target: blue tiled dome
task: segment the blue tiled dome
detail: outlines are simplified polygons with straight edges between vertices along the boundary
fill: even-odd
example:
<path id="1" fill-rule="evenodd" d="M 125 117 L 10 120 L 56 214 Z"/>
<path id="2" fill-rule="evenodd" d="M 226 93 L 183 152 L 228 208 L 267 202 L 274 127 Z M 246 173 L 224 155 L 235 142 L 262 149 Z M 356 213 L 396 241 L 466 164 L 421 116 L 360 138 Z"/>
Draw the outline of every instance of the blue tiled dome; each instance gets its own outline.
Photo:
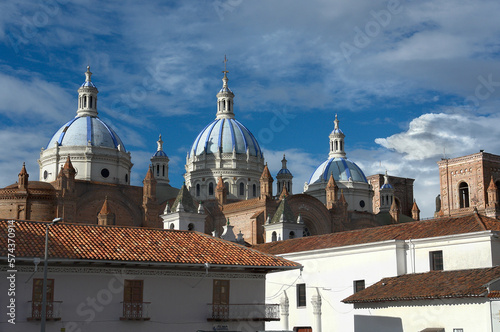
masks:
<path id="1" fill-rule="evenodd" d="M 53 148 L 56 141 L 59 146 L 87 146 L 90 140 L 92 146 L 104 147 L 117 149 L 120 146 L 121 151 L 126 151 L 124 144 L 112 128 L 97 117 L 89 116 L 82 117 L 76 117 L 65 124 L 56 132 L 48 143 L 47 148 Z"/>
<path id="2" fill-rule="evenodd" d="M 368 183 L 368 182 L 362 170 L 353 162 L 347 158 L 343 158 L 335 157 L 336 158 L 331 158 L 322 163 L 313 173 L 308 182 L 309 185 L 315 183 L 324 182 L 328 181 L 331 173 L 336 181 L 347 181 L 352 177 L 352 181 L 359 182 L 363 182 Z"/>
<path id="3" fill-rule="evenodd" d="M 288 169 L 284 168 L 283 168 L 276 174 L 291 174 L 291 173 Z"/>
<path id="4" fill-rule="evenodd" d="M 394 189 L 394 188 L 391 184 L 387 183 L 388 184 L 384 184 L 379 188 L 384 189 Z"/>
<path id="5" fill-rule="evenodd" d="M 158 151 L 156 151 L 153 155 L 152 157 L 167 157 L 167 154 L 162 150 Z"/>
<path id="6" fill-rule="evenodd" d="M 262 152 L 258 143 L 253 135 L 243 124 L 232 118 L 223 118 L 221 119 L 216 119 L 204 128 L 202 132 L 198 135 L 190 151 L 190 157 L 203 154 L 204 150 L 208 154 L 213 154 L 220 150 L 223 153 L 232 153 L 234 149 L 239 154 L 246 154 L 247 147 L 251 156 L 258 156 L 262 157 Z"/>

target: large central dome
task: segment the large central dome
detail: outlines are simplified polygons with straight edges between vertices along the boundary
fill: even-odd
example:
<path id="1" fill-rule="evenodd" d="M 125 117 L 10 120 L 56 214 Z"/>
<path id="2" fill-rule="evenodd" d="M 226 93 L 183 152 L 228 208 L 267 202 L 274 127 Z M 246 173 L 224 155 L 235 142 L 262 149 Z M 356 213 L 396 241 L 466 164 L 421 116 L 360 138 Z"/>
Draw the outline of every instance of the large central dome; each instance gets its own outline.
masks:
<path id="1" fill-rule="evenodd" d="M 197 200 L 206 200 L 215 199 L 215 188 L 221 176 L 226 187 L 228 199 L 239 200 L 252 198 L 260 196 L 260 177 L 264 168 L 263 153 L 254 135 L 241 123 L 235 119 L 234 108 L 234 94 L 228 86 L 227 70 L 224 70 L 223 85 L 217 94 L 217 108 L 216 119 L 207 125 L 197 136 L 187 156 L 186 165 L 185 182 L 191 193 Z"/>
<path id="2" fill-rule="evenodd" d="M 212 154 L 218 152 L 225 153 L 229 153 L 246 154 L 248 149 L 249 155 L 262 157 L 262 153 L 259 144 L 251 132 L 242 124 L 233 118 L 223 118 L 221 119 L 217 119 L 205 127 L 197 137 L 190 151 L 190 157 L 203 154 L 203 153 Z"/>

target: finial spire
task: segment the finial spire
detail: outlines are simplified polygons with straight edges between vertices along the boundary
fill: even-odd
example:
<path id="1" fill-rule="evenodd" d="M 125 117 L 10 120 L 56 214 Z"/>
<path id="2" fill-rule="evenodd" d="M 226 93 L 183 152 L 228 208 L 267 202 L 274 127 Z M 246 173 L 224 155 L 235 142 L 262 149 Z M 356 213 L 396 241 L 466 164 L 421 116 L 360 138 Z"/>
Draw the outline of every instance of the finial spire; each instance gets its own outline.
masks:
<path id="1" fill-rule="evenodd" d="M 162 151 L 163 149 L 163 145 L 162 136 L 160 133 L 159 138 L 159 140 L 157 142 L 158 148 L 157 146 L 157 151 Z"/>
<path id="2" fill-rule="evenodd" d="M 227 64 L 228 60 L 225 54 L 224 58 L 224 62 L 223 60 L 224 64 L 224 69 L 223 73 L 225 74 L 225 77 L 227 72 L 228 74 L 227 68 Z"/>
<path id="3" fill-rule="evenodd" d="M 86 82 L 91 82 L 91 78 L 92 72 L 90 72 L 90 67 L 88 64 L 87 69 L 86 73 L 85 71 L 86 78 Z"/>
<path id="4" fill-rule="evenodd" d="M 334 129 L 337 130 L 339 129 L 339 122 L 337 114 L 335 116 L 334 125 L 335 125 Z"/>

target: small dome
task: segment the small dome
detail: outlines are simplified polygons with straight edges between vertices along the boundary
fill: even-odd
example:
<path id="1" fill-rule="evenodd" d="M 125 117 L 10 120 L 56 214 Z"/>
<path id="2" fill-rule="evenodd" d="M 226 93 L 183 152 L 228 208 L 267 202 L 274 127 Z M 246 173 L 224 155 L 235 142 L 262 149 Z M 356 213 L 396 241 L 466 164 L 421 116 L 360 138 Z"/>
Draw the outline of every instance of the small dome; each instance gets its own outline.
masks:
<path id="1" fill-rule="evenodd" d="M 152 157 L 167 157 L 167 154 L 162 150 L 158 151 L 156 151 L 153 155 Z"/>
<path id="2" fill-rule="evenodd" d="M 223 153 L 232 153 L 234 149 L 239 154 L 246 154 L 247 147 L 251 156 L 258 156 L 262 157 L 262 152 L 258 143 L 253 135 L 243 124 L 232 118 L 223 118 L 221 119 L 217 119 L 204 128 L 202 132 L 197 137 L 190 151 L 190 157 L 203 154 L 204 150 L 208 154 L 212 154 L 220 151 Z"/>
<path id="3" fill-rule="evenodd" d="M 384 189 L 394 189 L 394 188 L 391 184 L 387 183 L 388 184 L 384 184 L 379 188 Z"/>
<path id="4" fill-rule="evenodd" d="M 331 173 L 336 181 L 349 181 L 350 178 L 355 182 L 361 182 L 368 183 L 368 182 L 363 172 L 355 163 L 350 160 L 346 158 L 342 158 L 334 157 L 336 158 L 331 158 L 322 163 L 313 173 L 308 182 L 309 185 L 316 183 L 324 182 L 328 181 Z"/>
<path id="5" fill-rule="evenodd" d="M 61 127 L 53 136 L 47 145 L 47 149 L 54 147 L 56 141 L 59 146 L 87 146 L 89 141 L 93 147 L 94 146 L 104 147 L 118 149 L 119 145 L 121 151 L 126 151 L 123 143 L 116 133 L 105 123 L 97 117 L 89 116 L 82 117 L 76 117 Z"/>
<path id="6" fill-rule="evenodd" d="M 280 175 L 278 174 L 291 174 L 291 172 L 287 169 L 285 168 L 284 170 L 283 168 L 276 174 Z"/>

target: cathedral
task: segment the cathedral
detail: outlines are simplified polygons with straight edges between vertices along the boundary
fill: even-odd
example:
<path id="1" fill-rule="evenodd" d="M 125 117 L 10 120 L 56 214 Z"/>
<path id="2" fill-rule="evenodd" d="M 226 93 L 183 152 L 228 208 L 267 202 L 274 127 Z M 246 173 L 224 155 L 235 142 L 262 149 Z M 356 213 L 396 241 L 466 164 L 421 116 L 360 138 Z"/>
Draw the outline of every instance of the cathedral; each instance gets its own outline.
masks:
<path id="1" fill-rule="evenodd" d="M 79 87 L 76 116 L 61 126 L 41 151 L 39 159 L 39 180 L 31 180 L 23 164 L 17 182 L 0 190 L 0 218 L 48 221 L 60 216 L 66 222 L 108 225 L 112 224 L 159 228 L 195 230 L 227 238 L 235 238 L 232 229 L 247 243 L 254 244 L 278 240 L 419 220 L 419 210 L 413 196 L 413 179 L 390 176 L 386 173 L 366 176 L 361 168 L 347 156 L 348 139 L 340 127 L 340 119 L 335 115 L 333 129 L 325 143 L 326 160 L 318 166 L 304 186 L 302 193 L 293 193 L 293 167 L 283 155 L 281 168 L 273 178 L 266 163 L 264 154 L 256 138 L 244 124 L 237 120 L 238 111 L 234 106 L 235 95 L 229 86 L 228 71 L 223 70 L 222 87 L 216 95 L 215 119 L 206 125 L 194 139 L 186 157 L 185 174 L 175 174 L 184 177 L 185 184 L 180 189 L 170 186 L 168 165 L 169 161 L 160 135 L 142 186 L 130 185 L 130 176 L 133 166 L 130 152 L 113 128 L 98 117 L 98 90 L 91 78 L 92 74 L 87 66 L 84 83 Z M 436 214 L 449 215 L 456 210 L 478 207 L 493 216 L 498 206 L 498 193 L 500 157 L 482 153 L 472 157 L 480 166 L 468 169 L 457 161 L 449 160 L 439 162 L 442 189 Z M 472 197 L 468 193 L 472 186 L 480 187 L 482 195 Z"/>

